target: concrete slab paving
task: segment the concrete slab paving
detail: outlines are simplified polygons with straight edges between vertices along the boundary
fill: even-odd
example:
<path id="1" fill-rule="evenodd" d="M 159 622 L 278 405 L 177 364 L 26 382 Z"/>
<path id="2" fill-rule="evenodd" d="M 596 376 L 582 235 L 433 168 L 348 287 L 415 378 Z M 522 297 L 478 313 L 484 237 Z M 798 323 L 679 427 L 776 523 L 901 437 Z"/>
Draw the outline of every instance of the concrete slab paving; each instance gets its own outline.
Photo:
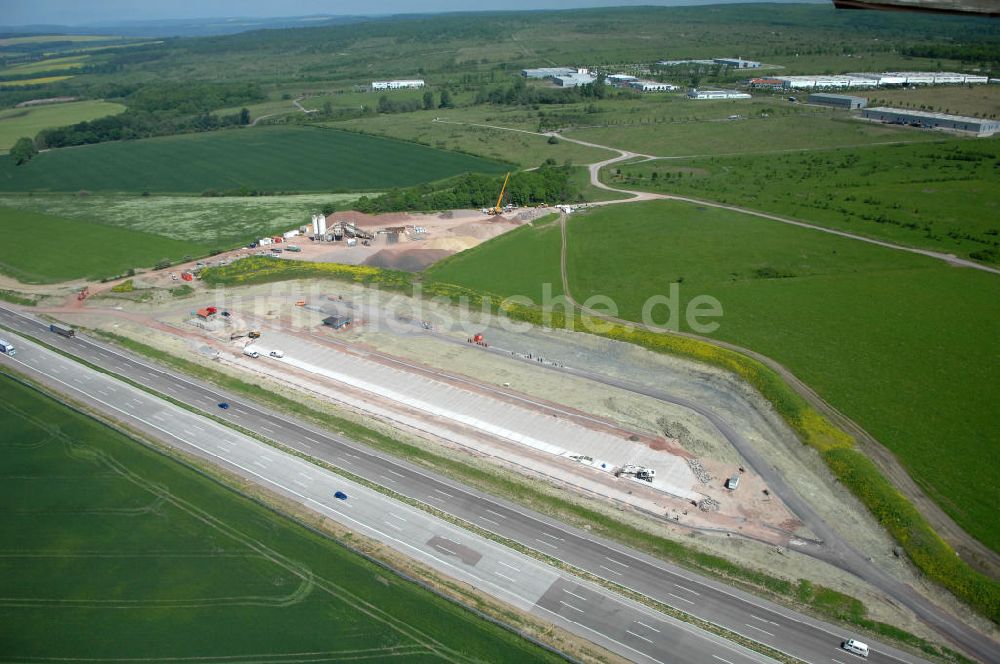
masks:
<path id="1" fill-rule="evenodd" d="M 684 458 L 668 453 L 560 418 L 393 367 L 276 330 L 268 330 L 268 343 L 284 350 L 284 357 L 271 359 L 322 378 L 366 391 L 436 417 L 444 418 L 555 456 L 565 457 L 578 456 L 607 460 L 608 467 L 596 469 L 612 472 L 615 466 L 634 464 L 654 469 L 657 477 L 649 484 L 654 488 L 686 500 L 697 501 L 703 496 L 691 488 L 698 482 Z"/>

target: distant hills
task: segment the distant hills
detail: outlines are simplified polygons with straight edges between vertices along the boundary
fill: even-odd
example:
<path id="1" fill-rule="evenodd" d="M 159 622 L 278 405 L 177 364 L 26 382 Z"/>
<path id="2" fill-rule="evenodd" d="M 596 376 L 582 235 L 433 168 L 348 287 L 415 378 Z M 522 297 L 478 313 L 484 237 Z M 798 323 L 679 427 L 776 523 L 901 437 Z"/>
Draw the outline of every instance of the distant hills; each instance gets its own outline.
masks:
<path id="1" fill-rule="evenodd" d="M 341 25 L 369 21 L 377 17 L 367 16 L 312 15 L 296 17 L 243 18 L 239 17 L 198 19 L 171 19 L 92 24 L 71 26 L 67 25 L 45 24 L 17 26 L 0 26 L 0 38 L 38 34 L 113 35 L 148 38 L 209 36 L 233 34 L 255 30 Z"/>

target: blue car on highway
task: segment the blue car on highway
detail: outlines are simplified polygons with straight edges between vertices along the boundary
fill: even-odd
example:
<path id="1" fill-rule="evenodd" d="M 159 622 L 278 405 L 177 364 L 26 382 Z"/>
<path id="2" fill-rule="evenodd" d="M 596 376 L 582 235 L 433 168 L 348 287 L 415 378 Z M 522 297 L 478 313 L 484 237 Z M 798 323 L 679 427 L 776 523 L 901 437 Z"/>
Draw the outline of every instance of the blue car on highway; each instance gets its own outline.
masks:
<path id="1" fill-rule="evenodd" d="M 217 405 L 221 409 L 226 410 L 230 407 L 228 403 L 224 402 L 222 402 Z"/>
<path id="2" fill-rule="evenodd" d="M 347 500 L 348 497 L 346 493 L 343 492 L 338 490 L 334 494 L 335 497 L 340 500 Z"/>

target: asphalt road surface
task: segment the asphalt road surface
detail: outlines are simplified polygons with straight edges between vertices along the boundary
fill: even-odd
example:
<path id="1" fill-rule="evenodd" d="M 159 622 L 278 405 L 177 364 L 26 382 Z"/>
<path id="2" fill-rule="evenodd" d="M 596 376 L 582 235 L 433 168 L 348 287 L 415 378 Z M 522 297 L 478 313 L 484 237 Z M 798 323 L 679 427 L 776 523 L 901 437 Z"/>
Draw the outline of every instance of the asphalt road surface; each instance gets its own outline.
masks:
<path id="1" fill-rule="evenodd" d="M 43 323 L 0 307 L 0 324 L 43 339 L 49 344 L 120 375 L 126 376 L 152 389 L 222 417 L 258 433 L 461 518 L 521 544 L 775 648 L 807 662 L 848 664 L 852 657 L 837 647 L 843 640 L 856 635 L 682 569 L 486 495 L 406 463 L 380 455 L 342 437 L 327 433 L 261 406 L 159 368 L 142 358 L 82 337 L 68 339 L 49 332 Z M 917 662 L 922 660 L 862 637 L 873 647 L 869 662 Z M 995 643 L 962 625 L 980 647 L 976 653 L 983 661 L 999 661 Z M 664 661 L 678 661 L 678 653 L 670 649 Z M 224 400 L 232 406 L 222 411 L 216 405 Z M 268 456 L 275 457 L 281 453 L 269 447 Z M 647 642 L 626 634 L 640 646 Z M 15 360 L 28 360 L 31 356 L 19 354 Z M 543 595 L 541 607 L 552 598 Z"/>

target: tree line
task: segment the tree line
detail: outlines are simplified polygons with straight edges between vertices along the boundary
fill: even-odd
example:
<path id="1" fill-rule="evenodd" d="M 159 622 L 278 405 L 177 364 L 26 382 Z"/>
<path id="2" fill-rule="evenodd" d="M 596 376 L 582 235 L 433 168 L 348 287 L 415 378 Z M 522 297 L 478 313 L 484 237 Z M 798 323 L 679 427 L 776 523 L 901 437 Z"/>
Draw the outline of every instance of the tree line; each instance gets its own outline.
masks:
<path id="1" fill-rule="evenodd" d="M 363 196 L 356 203 L 356 210 L 367 213 L 376 213 L 402 211 L 426 211 L 452 209 L 492 207 L 500 193 L 504 177 L 471 173 L 441 182 L 394 190 L 373 198 Z M 536 170 L 517 173 L 511 176 L 505 200 L 520 206 L 573 201 L 579 201 L 581 193 L 571 182 L 571 166 L 557 166 L 551 161 Z"/>
<path id="2" fill-rule="evenodd" d="M 78 123 L 67 127 L 43 130 L 33 139 L 39 149 L 49 149 L 122 140 L 130 140 L 183 133 L 202 132 L 250 124 L 250 111 L 245 108 L 237 113 L 222 115 L 203 113 L 194 116 L 172 117 L 147 112 L 127 111 L 121 114 Z"/>
<path id="3" fill-rule="evenodd" d="M 592 83 L 570 88 L 543 88 L 529 87 L 523 78 L 518 78 L 509 86 L 494 87 L 481 90 L 475 98 L 475 104 L 516 105 L 533 105 L 570 104 L 588 100 L 603 99 L 611 95 L 611 91 L 605 82 L 604 77 L 600 76 Z"/>
<path id="4" fill-rule="evenodd" d="M 210 113 L 209 109 L 262 100 L 265 96 L 257 84 L 175 83 L 164 83 L 137 87 L 121 99 L 127 106 L 127 110 L 120 114 L 74 124 L 69 126 L 40 131 L 34 140 L 38 149 L 48 149 L 121 140 L 131 140 L 172 134 L 202 132 L 250 124 L 250 111 L 245 108 L 238 112 L 223 115 Z"/>
<path id="5" fill-rule="evenodd" d="M 386 95 L 380 96 L 376 109 L 378 113 L 398 113 L 413 112 L 421 110 L 431 110 L 435 108 L 453 108 L 454 104 L 450 91 L 446 89 L 441 89 L 439 96 L 440 101 L 436 103 L 434 93 L 429 90 L 425 91 L 421 99 L 393 99 Z"/>

